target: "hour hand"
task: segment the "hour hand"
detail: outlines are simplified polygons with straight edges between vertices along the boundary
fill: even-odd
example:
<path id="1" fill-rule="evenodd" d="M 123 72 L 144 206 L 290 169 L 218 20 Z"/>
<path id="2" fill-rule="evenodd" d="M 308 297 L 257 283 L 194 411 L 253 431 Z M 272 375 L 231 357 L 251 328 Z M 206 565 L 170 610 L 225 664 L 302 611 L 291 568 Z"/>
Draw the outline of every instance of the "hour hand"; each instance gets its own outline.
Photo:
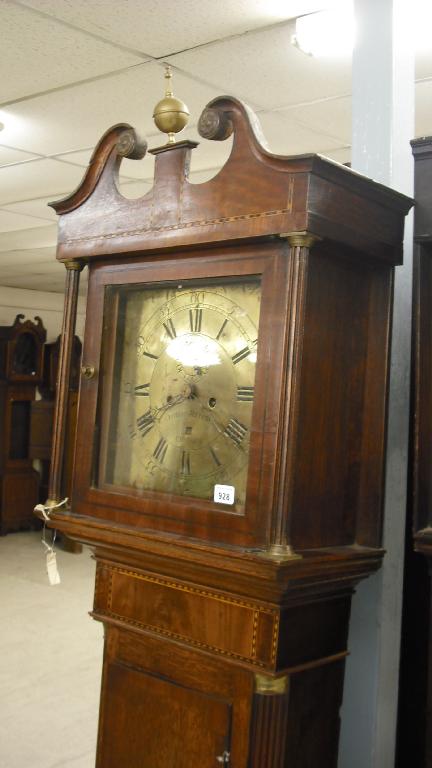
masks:
<path id="1" fill-rule="evenodd" d="M 175 396 L 168 395 L 166 402 L 162 405 L 158 407 L 154 407 L 152 410 L 153 414 L 156 418 L 161 415 L 166 411 L 178 404 L 185 401 L 187 398 L 183 394 L 179 394 Z"/>
<path id="2" fill-rule="evenodd" d="M 166 402 L 162 405 L 158 407 L 153 409 L 153 413 L 156 418 L 161 415 L 166 411 L 179 404 L 196 397 L 196 395 L 193 391 L 193 386 L 189 385 L 185 385 L 180 392 L 175 395 L 169 394 L 167 395 Z"/>

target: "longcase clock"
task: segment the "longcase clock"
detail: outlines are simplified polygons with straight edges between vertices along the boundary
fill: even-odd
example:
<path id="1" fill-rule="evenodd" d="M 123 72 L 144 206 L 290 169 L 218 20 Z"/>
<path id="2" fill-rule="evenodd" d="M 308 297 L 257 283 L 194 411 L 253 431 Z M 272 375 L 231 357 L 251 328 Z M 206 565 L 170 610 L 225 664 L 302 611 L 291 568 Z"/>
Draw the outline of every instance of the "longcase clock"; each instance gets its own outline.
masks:
<path id="1" fill-rule="evenodd" d="M 33 509 L 38 500 L 39 475 L 33 467 L 29 449 L 31 404 L 35 397 L 36 388 L 42 377 L 43 349 L 46 336 L 46 331 L 40 318 L 36 317 L 34 322 L 24 319 L 24 315 L 18 314 L 12 326 L 0 326 L 0 431 L 1 435 L 0 454 L 0 534 L 30 526 L 34 520 Z"/>
<path id="2" fill-rule="evenodd" d="M 225 764 L 236 768 L 335 767 L 351 596 L 356 583 L 380 566 L 390 321 L 394 266 L 401 262 L 404 217 L 412 204 L 409 199 L 320 156 L 283 157 L 270 154 L 260 145 L 252 113 L 235 98 L 220 97 L 207 106 L 198 125 L 204 140 L 234 139 L 230 158 L 216 177 L 198 186 L 187 181 L 191 152 L 200 152 L 192 141 L 178 141 L 155 149 L 154 188 L 139 200 L 124 200 L 116 185 L 122 156 L 140 159 L 146 149 L 128 124 L 113 126 L 100 141 L 81 186 L 73 195 L 52 205 L 59 215 L 58 258 L 67 269 L 63 356 L 59 374 L 67 379 L 80 269 L 88 263 L 89 285 L 71 509 L 56 510 L 64 407 L 57 401 L 58 448 L 50 490 L 53 526 L 94 548 L 97 566 L 93 616 L 106 628 L 97 763 L 98 768 L 209 768 Z"/>
<path id="3" fill-rule="evenodd" d="M 411 481 L 412 493 L 408 508 L 408 537 L 405 567 L 404 604 L 402 647 L 399 741 L 400 765 L 411 757 L 421 768 L 432 768 L 432 578 L 432 484 L 431 480 L 432 452 L 431 436 L 432 422 L 432 330 L 431 315 L 432 281 L 432 136 L 411 141 L 415 163 L 415 200 L 414 232 L 413 329 L 413 390 L 411 464 Z"/>

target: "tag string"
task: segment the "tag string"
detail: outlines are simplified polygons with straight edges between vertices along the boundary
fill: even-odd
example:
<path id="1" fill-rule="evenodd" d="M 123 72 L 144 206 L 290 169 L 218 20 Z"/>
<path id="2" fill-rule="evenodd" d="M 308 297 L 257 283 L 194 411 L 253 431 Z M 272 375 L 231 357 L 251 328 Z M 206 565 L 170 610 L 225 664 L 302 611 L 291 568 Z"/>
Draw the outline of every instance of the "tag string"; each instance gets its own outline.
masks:
<path id="1" fill-rule="evenodd" d="M 50 520 L 50 512 L 63 506 L 67 504 L 68 500 L 68 497 L 65 497 L 62 501 L 58 503 L 53 505 L 49 505 L 37 504 L 34 508 L 34 512 L 41 512 L 44 519 L 46 521 Z"/>
<path id="2" fill-rule="evenodd" d="M 43 520 L 43 527 L 41 540 L 46 552 L 46 564 L 49 583 L 54 586 L 60 584 L 60 576 L 58 571 L 54 549 L 57 533 L 55 528 L 52 533 L 51 545 L 46 540 L 46 532 L 47 522 L 51 521 L 50 514 L 52 510 L 57 509 L 67 504 L 68 499 L 67 497 L 58 503 L 51 505 L 47 505 L 39 504 L 35 506 L 34 511 L 42 514 Z"/>
<path id="3" fill-rule="evenodd" d="M 56 539 L 57 531 L 54 529 L 51 542 L 51 546 L 46 540 L 46 525 L 47 521 L 50 521 L 50 514 L 52 510 L 57 509 L 67 504 L 68 498 L 66 497 L 60 502 L 54 505 L 48 505 L 39 504 L 34 507 L 34 511 L 42 514 L 44 521 L 41 540 L 43 545 L 46 549 L 47 553 L 54 552 L 54 546 Z"/>

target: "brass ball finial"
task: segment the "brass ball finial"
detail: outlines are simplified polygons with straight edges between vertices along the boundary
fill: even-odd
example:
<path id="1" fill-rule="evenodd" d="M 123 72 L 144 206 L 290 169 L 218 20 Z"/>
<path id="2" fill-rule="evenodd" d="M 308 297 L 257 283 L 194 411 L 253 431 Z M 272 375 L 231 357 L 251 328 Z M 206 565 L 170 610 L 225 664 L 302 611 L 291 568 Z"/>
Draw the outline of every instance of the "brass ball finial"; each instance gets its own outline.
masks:
<path id="1" fill-rule="evenodd" d="M 186 105 L 180 100 L 173 96 L 171 79 L 172 79 L 171 67 L 168 64 L 165 68 L 166 89 L 165 96 L 162 100 L 158 102 L 154 109 L 153 118 L 158 129 L 162 132 L 168 134 L 168 143 L 175 143 L 175 134 L 181 131 L 188 123 L 190 113 Z"/>

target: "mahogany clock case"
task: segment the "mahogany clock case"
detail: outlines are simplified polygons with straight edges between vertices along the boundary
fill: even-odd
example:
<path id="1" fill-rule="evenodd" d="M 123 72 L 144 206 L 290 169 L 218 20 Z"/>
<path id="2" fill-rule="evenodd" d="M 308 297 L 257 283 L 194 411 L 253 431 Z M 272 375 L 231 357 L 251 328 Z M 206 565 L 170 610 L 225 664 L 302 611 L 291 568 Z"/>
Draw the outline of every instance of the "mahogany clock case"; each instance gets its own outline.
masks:
<path id="1" fill-rule="evenodd" d="M 82 383 L 77 449 L 80 459 L 76 467 L 73 499 L 75 512 L 133 527 L 171 532 L 248 547 L 265 547 L 270 541 L 274 501 L 282 462 L 288 460 L 281 447 L 290 437 L 282 431 L 286 381 L 285 359 L 292 299 L 290 277 L 293 267 L 287 244 L 281 241 L 267 244 L 172 254 L 164 259 L 91 265 L 89 284 L 88 330 L 85 343 L 86 360 L 96 364 L 97 376 Z M 191 281 L 192 285 L 228 277 L 260 276 L 262 296 L 250 447 L 248 489 L 245 509 L 235 510 L 212 501 L 118 488 L 111 492 L 95 483 L 95 466 L 100 430 L 97 395 L 100 385 L 108 392 L 111 387 L 101 355 L 104 298 L 106 286 Z M 302 369 L 296 371 L 296 409 L 297 427 L 290 475 L 286 480 L 291 496 L 285 499 L 283 515 L 291 515 L 292 545 L 297 549 L 351 545 L 356 541 L 367 546 L 379 546 L 382 485 L 389 313 L 392 278 L 391 269 L 357 261 L 345 249 L 343 253 L 318 244 L 304 260 L 304 274 L 307 285 L 302 318 Z M 382 450 L 366 456 L 366 446 L 373 444 Z M 87 439 L 89 434 L 95 435 L 94 445 Z M 107 333 L 108 339 L 114 340 L 115 333 Z"/>

